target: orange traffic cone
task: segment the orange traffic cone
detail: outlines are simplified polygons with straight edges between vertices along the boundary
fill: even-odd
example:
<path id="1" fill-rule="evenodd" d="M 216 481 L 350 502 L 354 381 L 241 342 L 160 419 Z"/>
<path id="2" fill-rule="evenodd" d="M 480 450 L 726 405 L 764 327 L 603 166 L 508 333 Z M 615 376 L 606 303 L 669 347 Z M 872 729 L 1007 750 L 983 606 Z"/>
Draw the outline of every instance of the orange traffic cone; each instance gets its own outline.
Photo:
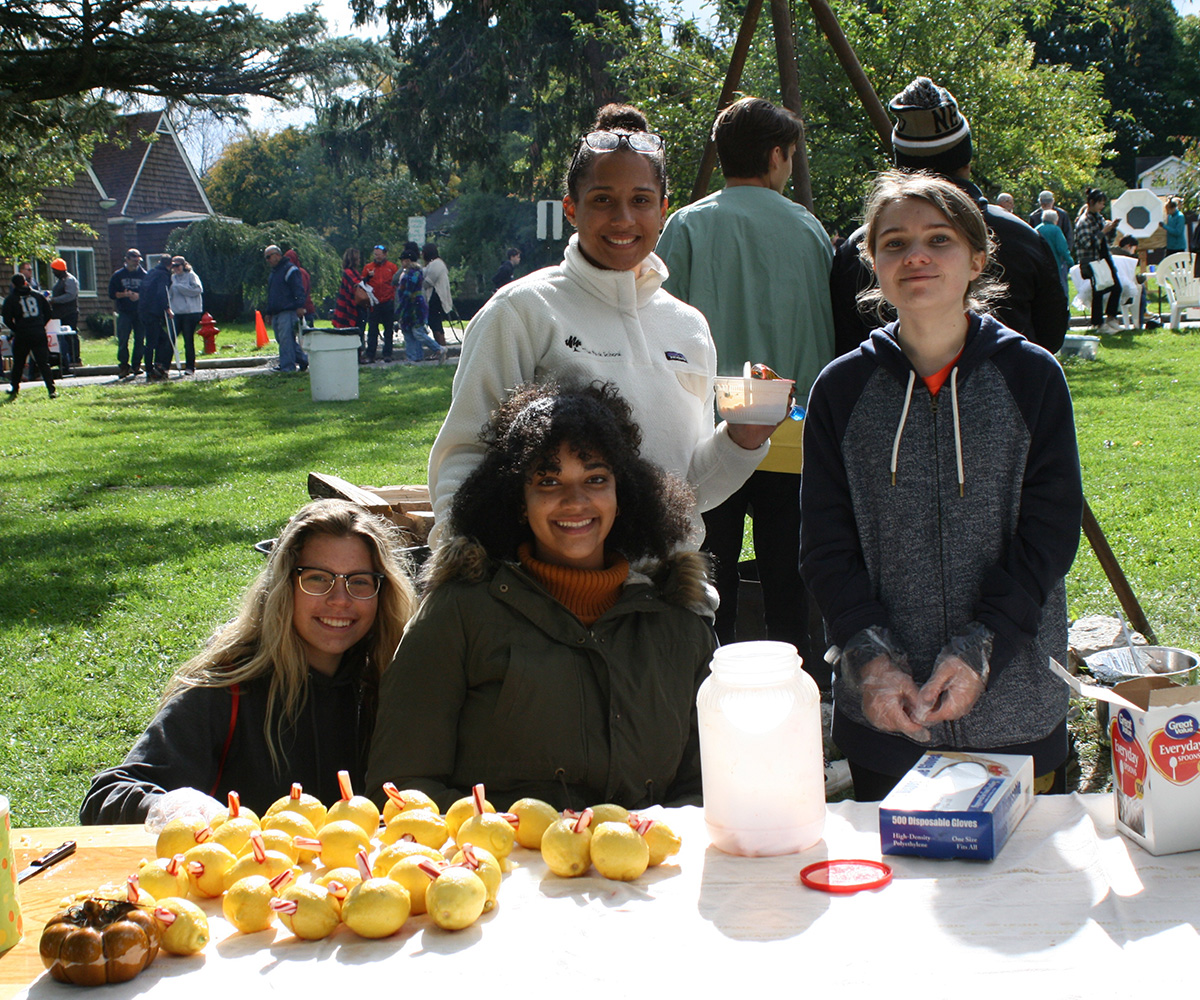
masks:
<path id="1" fill-rule="evenodd" d="M 267 345 L 269 341 L 264 322 L 261 312 L 256 310 L 255 316 L 256 340 L 256 348 L 261 348 Z"/>

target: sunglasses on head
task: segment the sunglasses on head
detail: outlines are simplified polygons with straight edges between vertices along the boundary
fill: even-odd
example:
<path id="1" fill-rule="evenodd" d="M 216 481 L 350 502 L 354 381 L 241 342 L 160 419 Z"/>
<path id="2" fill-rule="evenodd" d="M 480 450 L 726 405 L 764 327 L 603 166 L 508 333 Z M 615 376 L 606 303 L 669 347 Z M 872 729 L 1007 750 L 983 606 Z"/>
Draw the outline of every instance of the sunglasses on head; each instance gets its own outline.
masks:
<path id="1" fill-rule="evenodd" d="M 633 151 L 645 154 L 652 154 L 664 149 L 664 140 L 659 134 L 646 132 L 618 132 L 607 130 L 598 130 L 584 134 L 580 141 L 580 146 L 585 145 L 594 151 L 601 152 L 616 151 L 623 143 Z"/>

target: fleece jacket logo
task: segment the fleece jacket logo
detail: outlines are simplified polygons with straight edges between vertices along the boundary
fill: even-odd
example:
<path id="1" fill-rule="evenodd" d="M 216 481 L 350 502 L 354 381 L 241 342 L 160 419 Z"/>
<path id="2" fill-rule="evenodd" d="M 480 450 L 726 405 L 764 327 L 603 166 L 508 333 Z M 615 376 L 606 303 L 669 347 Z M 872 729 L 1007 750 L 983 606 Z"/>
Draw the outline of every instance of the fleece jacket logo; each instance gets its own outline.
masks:
<path id="1" fill-rule="evenodd" d="M 564 345 L 572 351 L 578 353 L 584 353 L 594 357 L 609 358 L 615 358 L 623 356 L 620 351 L 616 351 L 604 352 L 592 350 L 585 346 L 577 336 L 571 335 L 564 339 Z"/>

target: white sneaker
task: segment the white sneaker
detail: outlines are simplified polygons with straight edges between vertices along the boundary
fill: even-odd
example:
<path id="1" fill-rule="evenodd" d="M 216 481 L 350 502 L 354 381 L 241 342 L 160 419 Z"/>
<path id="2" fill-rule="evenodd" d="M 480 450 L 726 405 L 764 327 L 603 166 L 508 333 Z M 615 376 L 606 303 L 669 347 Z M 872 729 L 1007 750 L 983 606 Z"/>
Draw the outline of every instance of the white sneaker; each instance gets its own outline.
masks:
<path id="1" fill-rule="evenodd" d="M 1108 334 L 1118 332 L 1122 330 L 1122 324 L 1114 318 L 1110 318 L 1106 319 L 1099 329 L 1101 333 Z"/>

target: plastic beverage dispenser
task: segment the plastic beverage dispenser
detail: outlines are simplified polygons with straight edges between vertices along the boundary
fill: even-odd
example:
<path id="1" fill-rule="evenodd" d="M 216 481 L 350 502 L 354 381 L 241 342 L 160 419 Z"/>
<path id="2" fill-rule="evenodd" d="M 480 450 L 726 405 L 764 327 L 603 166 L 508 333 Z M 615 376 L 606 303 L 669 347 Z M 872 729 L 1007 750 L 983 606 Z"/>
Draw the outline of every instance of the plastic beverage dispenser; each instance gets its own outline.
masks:
<path id="1" fill-rule="evenodd" d="M 802 662 L 795 647 L 785 642 L 756 641 L 729 644 L 716 649 L 711 664 L 711 674 L 701 686 L 697 697 L 705 818 L 712 844 L 726 853 L 747 856 L 769 856 L 800 852 L 821 840 L 825 816 L 824 772 L 819 690 L 814 680 L 802 670 Z"/>

